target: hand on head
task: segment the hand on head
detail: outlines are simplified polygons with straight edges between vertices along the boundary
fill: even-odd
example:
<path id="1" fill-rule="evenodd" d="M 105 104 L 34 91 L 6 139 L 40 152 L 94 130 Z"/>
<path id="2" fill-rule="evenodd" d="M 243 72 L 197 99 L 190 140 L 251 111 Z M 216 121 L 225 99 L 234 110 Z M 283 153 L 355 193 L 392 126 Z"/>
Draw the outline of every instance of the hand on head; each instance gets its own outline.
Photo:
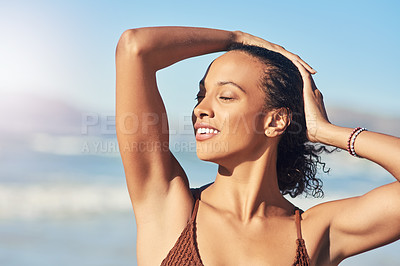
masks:
<path id="1" fill-rule="evenodd" d="M 306 121 L 307 131 L 307 135 L 308 139 L 312 142 L 318 142 L 318 133 L 320 133 L 320 129 L 325 125 L 330 124 L 326 111 L 323 100 L 323 96 L 316 86 L 311 74 L 304 66 L 301 62 L 294 60 L 293 62 L 298 68 L 301 74 L 303 81 L 303 88 L 304 108 Z"/>
<path id="2" fill-rule="evenodd" d="M 279 45 L 269 42 L 263 39 L 253 35 L 239 31 L 235 31 L 236 41 L 236 42 L 241 43 L 245 45 L 250 45 L 259 46 L 275 52 L 279 53 L 283 55 L 292 61 L 293 63 L 298 62 L 309 72 L 312 74 L 316 74 L 317 72 L 309 65 L 297 55 L 288 51 L 283 47 Z"/>

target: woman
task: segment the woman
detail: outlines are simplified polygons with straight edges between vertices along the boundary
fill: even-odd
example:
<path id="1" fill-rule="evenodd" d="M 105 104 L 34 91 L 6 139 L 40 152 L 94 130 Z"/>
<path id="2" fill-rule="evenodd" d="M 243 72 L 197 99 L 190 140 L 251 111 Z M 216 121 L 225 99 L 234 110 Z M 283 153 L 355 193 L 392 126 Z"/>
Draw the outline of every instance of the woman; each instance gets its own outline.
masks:
<path id="1" fill-rule="evenodd" d="M 336 265 L 345 258 L 397 240 L 400 236 L 400 142 L 398 138 L 364 130 L 338 127 L 328 121 L 321 94 L 310 76 L 316 72 L 300 58 L 281 47 L 245 33 L 199 28 L 175 27 L 154 27 L 128 30 L 122 34 L 116 50 L 117 84 L 117 134 L 128 186 L 137 224 L 137 257 L 139 265 L 239 265 Z M 200 159 L 217 163 L 219 167 L 215 182 L 199 190 L 190 190 L 188 180 L 183 169 L 169 150 L 166 112 L 156 84 L 156 71 L 186 58 L 226 50 L 233 45 L 238 45 L 214 61 L 201 81 L 193 116 L 197 147 L 197 154 Z M 380 164 L 397 179 L 394 183 L 377 188 L 362 196 L 320 204 L 302 213 L 300 222 L 300 213 L 282 194 L 296 196 L 302 193 L 317 194 L 321 192 L 315 171 L 318 160 L 318 150 L 306 143 L 307 139 L 311 142 L 333 146 Z M 226 149 L 216 149 L 216 144 L 222 144 Z"/>

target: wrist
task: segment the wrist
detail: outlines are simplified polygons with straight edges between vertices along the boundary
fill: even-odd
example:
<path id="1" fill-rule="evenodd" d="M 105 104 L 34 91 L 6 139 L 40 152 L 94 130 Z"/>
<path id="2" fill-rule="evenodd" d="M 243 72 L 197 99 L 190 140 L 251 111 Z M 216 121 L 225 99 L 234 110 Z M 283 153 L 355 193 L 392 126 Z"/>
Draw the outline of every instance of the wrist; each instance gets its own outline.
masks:
<path id="1" fill-rule="evenodd" d="M 328 145 L 332 145 L 331 142 L 331 133 L 334 131 L 335 127 L 336 126 L 328 122 L 327 122 L 319 125 L 318 129 L 315 131 L 314 138 L 315 141 L 313 142 L 316 142 Z"/>
<path id="2" fill-rule="evenodd" d="M 351 133 L 353 129 L 351 128 L 341 127 L 328 123 L 321 126 L 316 137 L 318 141 L 319 142 L 323 144 L 336 147 L 345 150 L 347 149 L 347 143 L 349 136 Z"/>

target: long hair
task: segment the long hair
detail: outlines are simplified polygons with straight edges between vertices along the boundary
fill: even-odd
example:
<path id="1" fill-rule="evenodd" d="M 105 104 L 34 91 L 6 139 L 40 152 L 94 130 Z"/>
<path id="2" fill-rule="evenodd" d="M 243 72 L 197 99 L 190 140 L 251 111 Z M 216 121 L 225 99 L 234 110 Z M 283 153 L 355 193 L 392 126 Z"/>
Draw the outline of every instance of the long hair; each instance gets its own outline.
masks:
<path id="1" fill-rule="evenodd" d="M 264 110 L 270 110 L 284 108 L 288 109 L 292 116 L 291 122 L 283 134 L 278 145 L 277 172 L 279 189 L 283 195 L 289 194 L 293 198 L 301 194 L 311 195 L 314 197 L 323 197 L 322 184 L 322 180 L 316 177 L 318 168 L 322 168 L 323 173 L 330 172 L 325 167 L 325 163 L 321 161 L 320 153 L 325 152 L 330 152 L 325 146 L 321 145 L 317 146 L 308 141 L 306 133 L 306 124 L 304 111 L 303 90 L 303 83 L 301 75 L 296 66 L 288 59 L 280 54 L 261 47 L 237 44 L 230 47 L 228 51 L 240 51 L 258 59 L 265 64 L 264 76 L 260 80 L 260 86 L 265 93 L 265 101 Z"/>

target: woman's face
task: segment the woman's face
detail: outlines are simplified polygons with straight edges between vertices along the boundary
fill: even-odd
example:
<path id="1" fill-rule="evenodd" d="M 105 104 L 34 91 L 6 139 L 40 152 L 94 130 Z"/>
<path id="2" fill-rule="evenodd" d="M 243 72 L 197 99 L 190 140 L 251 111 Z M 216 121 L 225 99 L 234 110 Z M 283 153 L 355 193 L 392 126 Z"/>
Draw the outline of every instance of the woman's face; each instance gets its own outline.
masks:
<path id="1" fill-rule="evenodd" d="M 217 163 L 224 166 L 233 163 L 239 163 L 243 161 L 254 160 L 266 150 L 267 138 L 264 133 L 264 124 L 265 114 L 262 113 L 265 95 L 260 87 L 260 82 L 265 70 L 264 65 L 257 59 L 239 51 L 231 51 L 216 59 L 212 64 L 200 84 L 198 95 L 198 102 L 193 111 L 193 121 L 196 134 L 196 142 L 197 154 L 200 159 Z"/>

